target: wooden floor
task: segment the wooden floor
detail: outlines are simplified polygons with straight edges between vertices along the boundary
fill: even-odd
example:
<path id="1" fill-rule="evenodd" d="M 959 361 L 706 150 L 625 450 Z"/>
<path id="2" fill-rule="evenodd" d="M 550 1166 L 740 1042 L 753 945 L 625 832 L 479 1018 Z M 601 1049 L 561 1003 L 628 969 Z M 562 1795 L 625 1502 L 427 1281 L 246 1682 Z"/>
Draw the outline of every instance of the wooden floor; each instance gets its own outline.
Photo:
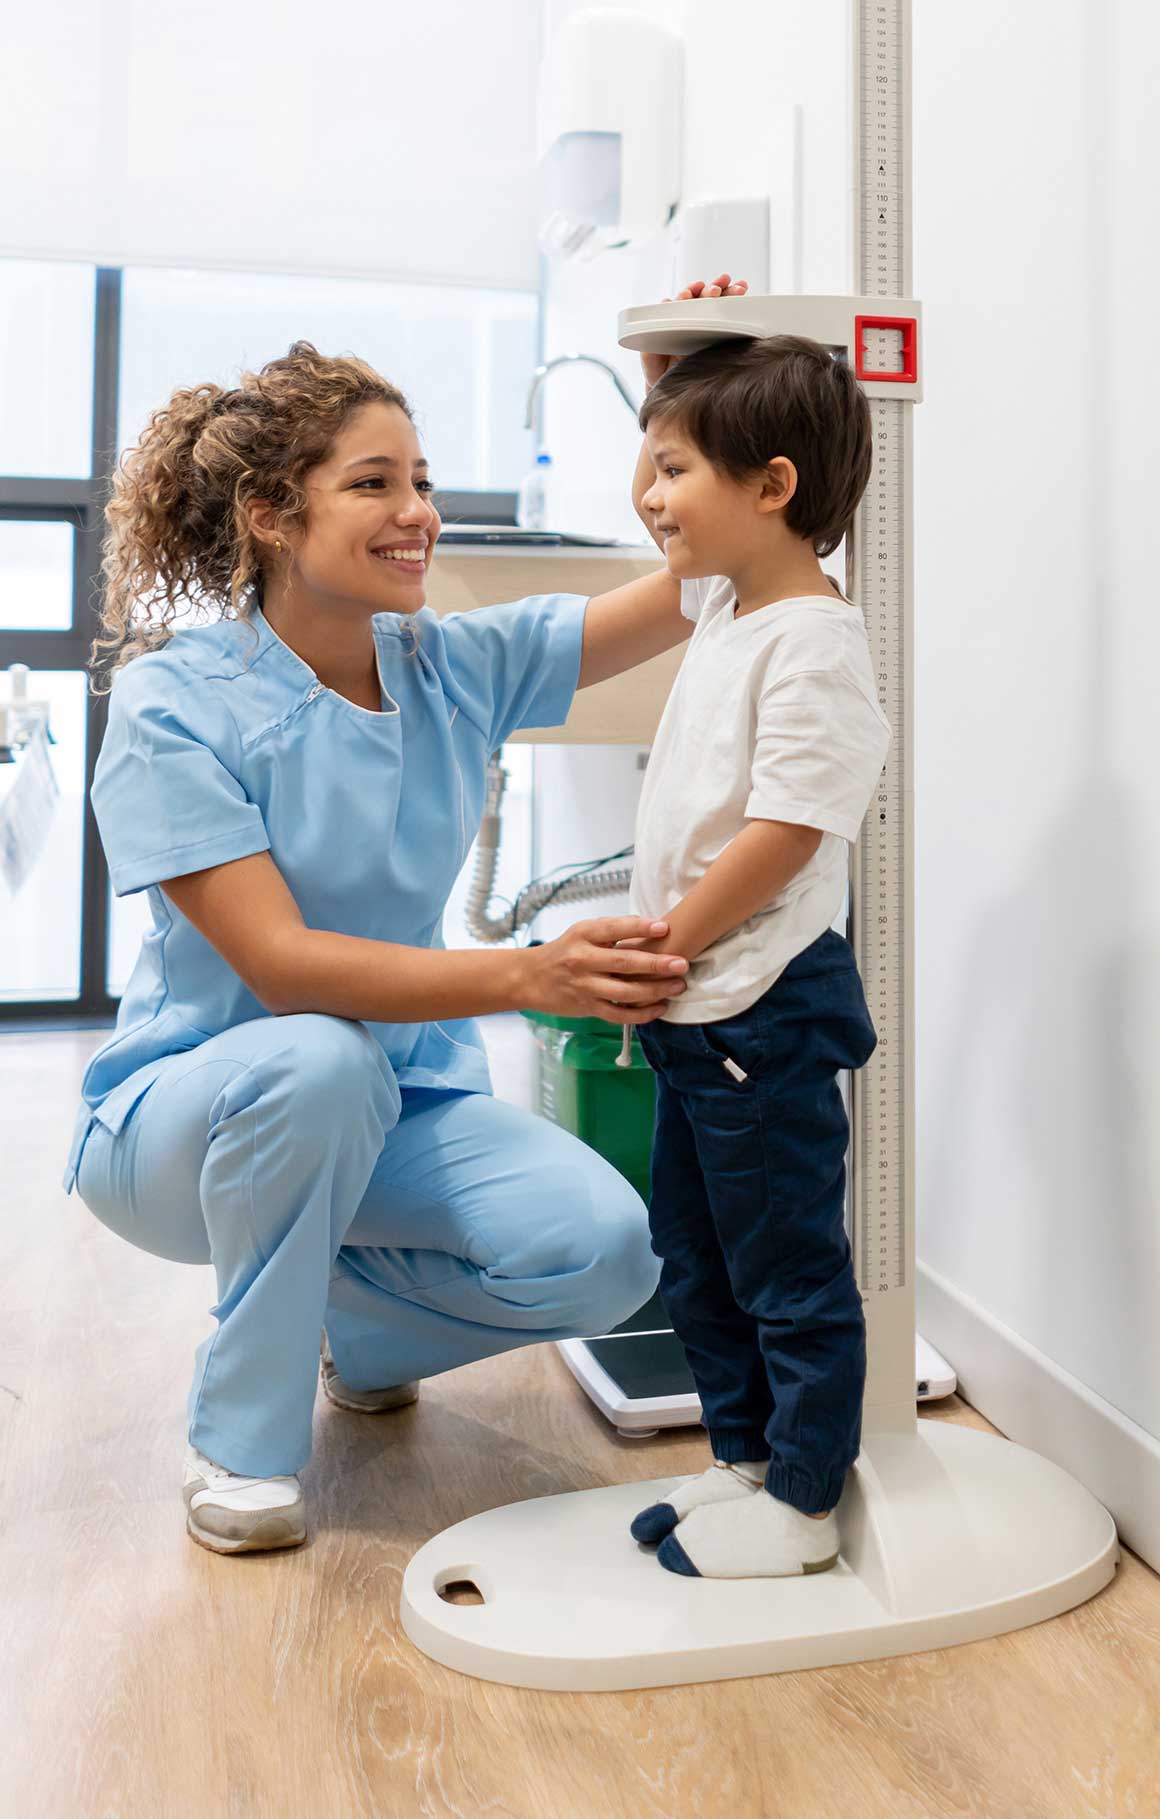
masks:
<path id="1" fill-rule="evenodd" d="M 8 1036 L 0 1043 L 0 1812 L 25 1819 L 222 1819 L 437 1815 L 525 1819 L 726 1819 L 1069 1819 L 1156 1819 L 1160 1812 L 1160 1579 L 1126 1551 L 1114 1583 L 1075 1613 L 999 1640 L 864 1665 L 630 1695 L 544 1695 L 477 1683 L 436 1666 L 409 1646 L 396 1623 L 400 1580 L 407 1558 L 428 1535 L 473 1512 L 515 1499 L 701 1467 L 704 1443 L 686 1433 L 639 1444 L 619 1441 L 582 1397 L 552 1349 L 537 1348 L 453 1373 L 427 1385 L 417 1408 L 379 1419 L 341 1414 L 319 1399 L 313 1461 L 304 1476 L 311 1513 L 311 1544 L 289 1554 L 219 1559 L 187 1540 L 178 1488 L 185 1390 L 213 1296 L 210 1271 L 169 1265 L 118 1242 L 58 1187 L 79 1076 L 91 1035 Z M 932 1417 L 987 1426 L 953 1401 Z"/>

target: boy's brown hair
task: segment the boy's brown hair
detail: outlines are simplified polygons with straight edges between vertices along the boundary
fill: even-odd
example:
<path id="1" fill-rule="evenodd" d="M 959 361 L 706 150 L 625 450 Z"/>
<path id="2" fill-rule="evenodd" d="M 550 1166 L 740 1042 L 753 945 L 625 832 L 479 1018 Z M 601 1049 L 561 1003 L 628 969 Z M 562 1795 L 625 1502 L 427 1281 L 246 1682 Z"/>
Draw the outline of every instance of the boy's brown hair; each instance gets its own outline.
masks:
<path id="1" fill-rule="evenodd" d="M 790 459 L 797 471 L 797 488 L 785 511 L 786 526 L 796 535 L 810 542 L 819 558 L 830 555 L 842 541 L 869 480 L 872 462 L 872 426 L 868 402 L 849 366 L 815 340 L 781 334 L 773 337 L 720 340 L 679 360 L 650 390 L 638 415 L 641 429 L 661 418 L 683 431 L 715 468 L 740 481 L 750 478 L 778 455 Z"/>

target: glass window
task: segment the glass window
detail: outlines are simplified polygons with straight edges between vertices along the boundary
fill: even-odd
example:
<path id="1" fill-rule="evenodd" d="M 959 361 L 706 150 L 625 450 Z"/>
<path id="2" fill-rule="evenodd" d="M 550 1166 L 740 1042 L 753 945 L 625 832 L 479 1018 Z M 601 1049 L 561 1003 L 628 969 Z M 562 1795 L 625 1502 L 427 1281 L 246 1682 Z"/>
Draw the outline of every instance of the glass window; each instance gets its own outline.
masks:
<path id="1" fill-rule="evenodd" d="M 73 529 L 68 523 L 21 520 L 0 520 L 0 630 L 69 630 L 71 623 L 73 580 Z"/>
<path id="2" fill-rule="evenodd" d="M 13 894 L 0 876 L 0 1000 L 73 999 L 79 995 L 82 846 L 84 811 L 86 674 L 82 671 L 31 671 L 28 696 L 50 702 L 50 728 L 56 742 L 49 750 L 60 795 L 41 856 L 20 892 Z M 18 763 L 0 767 L 0 798 L 6 793 L 19 769 Z"/>
<path id="3" fill-rule="evenodd" d="M 284 353 L 295 339 L 308 339 L 327 354 L 356 353 L 402 389 L 410 401 L 438 485 L 453 489 L 516 489 L 533 458 L 532 437 L 523 427 L 525 393 L 536 363 L 538 302 L 536 294 L 460 287 L 170 269 L 128 268 L 123 283 L 119 445 L 132 445 L 154 409 L 164 404 L 175 387 L 203 382 L 236 383 L 238 373 Z"/>
<path id="4" fill-rule="evenodd" d="M 0 372 L 5 406 L 0 414 L 0 475 L 62 478 L 87 477 L 91 469 L 95 280 L 93 266 L 0 259 Z"/>

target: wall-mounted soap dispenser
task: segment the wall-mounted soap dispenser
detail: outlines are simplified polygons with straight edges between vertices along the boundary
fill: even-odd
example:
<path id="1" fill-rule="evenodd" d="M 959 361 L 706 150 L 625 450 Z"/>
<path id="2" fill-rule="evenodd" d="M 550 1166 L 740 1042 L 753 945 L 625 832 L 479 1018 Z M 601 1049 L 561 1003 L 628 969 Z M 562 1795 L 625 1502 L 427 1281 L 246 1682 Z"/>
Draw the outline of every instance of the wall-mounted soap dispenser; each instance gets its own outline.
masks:
<path id="1" fill-rule="evenodd" d="M 594 257 L 606 249 L 637 244 L 666 227 L 680 202 L 684 42 L 676 32 L 641 15 L 604 6 L 577 12 L 562 25 L 548 46 L 541 68 L 539 102 L 539 147 L 541 186 L 541 246 L 552 257 Z"/>

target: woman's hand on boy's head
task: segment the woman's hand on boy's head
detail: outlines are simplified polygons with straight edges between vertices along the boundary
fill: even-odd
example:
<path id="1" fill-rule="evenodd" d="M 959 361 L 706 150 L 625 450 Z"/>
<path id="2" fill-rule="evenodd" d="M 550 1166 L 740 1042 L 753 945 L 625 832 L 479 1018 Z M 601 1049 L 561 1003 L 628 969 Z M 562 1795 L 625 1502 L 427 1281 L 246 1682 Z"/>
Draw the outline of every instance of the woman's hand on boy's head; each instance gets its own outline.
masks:
<path id="1" fill-rule="evenodd" d="M 679 292 L 676 299 L 664 298 L 663 302 L 717 298 L 723 296 L 742 296 L 748 291 L 748 281 L 740 280 L 734 281 L 728 273 L 722 273 L 713 281 L 694 280 Z M 666 354 L 641 353 L 641 361 L 646 390 L 650 389 L 680 357 L 676 355 Z"/>
<path id="2" fill-rule="evenodd" d="M 710 281 L 693 281 L 680 292 L 676 300 L 692 300 L 727 295 L 744 295 L 748 290 L 748 280 L 733 280 L 729 274 L 723 272 L 717 279 Z"/>

